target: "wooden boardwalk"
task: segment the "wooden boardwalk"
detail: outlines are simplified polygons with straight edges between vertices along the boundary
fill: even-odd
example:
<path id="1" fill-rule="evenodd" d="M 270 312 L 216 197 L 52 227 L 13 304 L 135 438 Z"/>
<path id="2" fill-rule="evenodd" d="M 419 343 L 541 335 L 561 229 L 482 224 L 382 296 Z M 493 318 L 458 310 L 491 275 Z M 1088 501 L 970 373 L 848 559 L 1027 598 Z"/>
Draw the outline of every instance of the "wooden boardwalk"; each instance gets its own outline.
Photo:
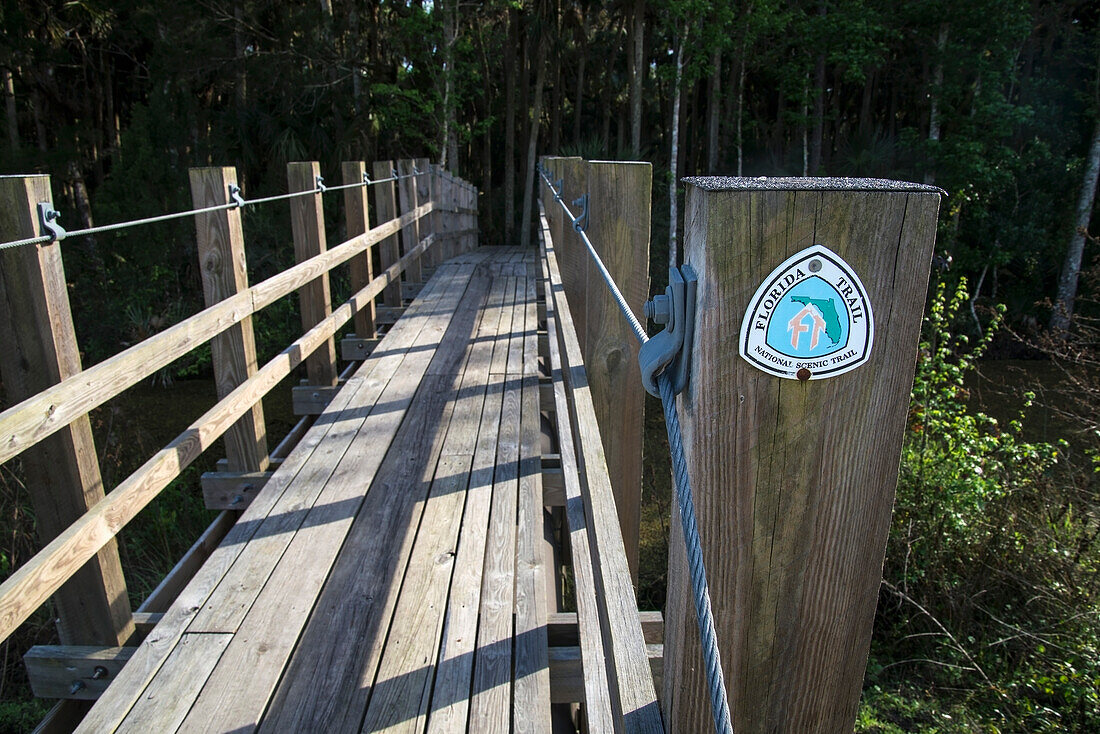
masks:
<path id="1" fill-rule="evenodd" d="M 296 731 L 496 731 L 550 728 L 546 593 L 541 556 L 543 525 L 536 258 L 533 251 L 482 248 L 442 264 L 417 298 L 334 399 L 86 717 L 79 731 L 189 732 Z"/>

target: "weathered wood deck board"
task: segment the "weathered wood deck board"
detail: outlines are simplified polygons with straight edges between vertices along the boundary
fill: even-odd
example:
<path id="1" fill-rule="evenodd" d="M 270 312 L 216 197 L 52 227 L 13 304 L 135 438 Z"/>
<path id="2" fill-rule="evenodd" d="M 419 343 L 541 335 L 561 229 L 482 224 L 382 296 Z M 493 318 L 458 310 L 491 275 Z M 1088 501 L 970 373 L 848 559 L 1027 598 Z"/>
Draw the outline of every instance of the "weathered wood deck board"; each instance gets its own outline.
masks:
<path id="1" fill-rule="evenodd" d="M 551 699 L 544 572 L 538 345 L 537 268 L 532 250 L 481 247 L 439 266 L 421 293 L 271 478 L 227 537 L 84 721 L 84 731 L 549 731 Z"/>

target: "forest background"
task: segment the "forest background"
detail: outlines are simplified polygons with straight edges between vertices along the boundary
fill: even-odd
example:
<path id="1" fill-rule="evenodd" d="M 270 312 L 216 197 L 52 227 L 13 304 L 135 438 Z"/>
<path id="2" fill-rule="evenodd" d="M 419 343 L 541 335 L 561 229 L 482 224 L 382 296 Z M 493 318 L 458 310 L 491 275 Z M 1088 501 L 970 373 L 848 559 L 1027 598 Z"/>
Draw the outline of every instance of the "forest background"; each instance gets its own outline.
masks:
<path id="1" fill-rule="evenodd" d="M 317 160 L 334 181 L 340 161 L 429 157 L 478 185 L 482 243 L 518 243 L 530 226 L 534 152 L 654 163 L 653 283 L 660 288 L 675 230 L 675 181 L 694 174 L 872 176 L 934 183 L 944 189 L 934 274 L 859 731 L 1100 731 L 1098 424 L 1096 239 L 1089 235 L 1100 149 L 1100 5 L 1082 0 L 742 0 L 590 0 L 315 0 L 311 1 L 5 0 L 0 5 L 0 87 L 4 101 L 0 173 L 51 173 L 56 205 L 70 229 L 190 208 L 188 166 L 234 165 L 247 198 L 283 192 L 286 161 Z M 67 241 L 64 258 L 86 367 L 202 308 L 192 223 L 183 220 L 151 228 Z M 191 473 L 123 533 L 122 553 L 138 601 L 199 533 L 206 520 Z M 659 424 L 647 443 L 647 575 L 638 596 L 649 607 L 661 607 L 669 506 Z M 52 635 L 47 609 L 2 647 L 0 730 L 20 730 L 42 714 L 42 703 L 29 701 L 18 655 Z M 250 278 L 255 282 L 292 261 L 288 212 L 272 207 L 245 212 Z M 34 551 L 33 521 L 15 462 L 0 468 L 3 543 L 0 573 L 7 574 Z M 92 416 L 108 489 L 159 443 L 118 438 L 129 414 L 120 403 Z M 981 412 L 973 370 L 981 353 L 1034 362 Z M 292 298 L 256 324 L 262 357 L 289 341 L 297 319 Z M 160 376 L 175 389 L 209 373 L 208 353 L 199 353 Z"/>

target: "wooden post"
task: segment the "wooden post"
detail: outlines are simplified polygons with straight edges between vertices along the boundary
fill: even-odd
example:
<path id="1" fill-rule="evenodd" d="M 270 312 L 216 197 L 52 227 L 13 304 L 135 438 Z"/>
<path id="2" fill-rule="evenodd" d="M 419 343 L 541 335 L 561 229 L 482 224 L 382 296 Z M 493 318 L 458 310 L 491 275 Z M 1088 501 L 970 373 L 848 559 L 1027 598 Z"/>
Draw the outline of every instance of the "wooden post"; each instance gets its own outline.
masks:
<path id="1" fill-rule="evenodd" d="M 363 187 L 345 189 L 344 194 L 345 215 L 347 238 L 351 239 L 370 230 L 368 216 L 368 187 Z M 349 261 L 350 280 L 353 294 L 364 288 L 373 278 L 372 253 L 369 249 Z M 372 298 L 364 308 L 356 312 L 353 323 L 356 335 L 364 340 L 376 337 L 375 314 L 375 304 Z M 364 162 L 356 161 L 342 163 L 342 184 L 362 182 L 366 170 Z"/>
<path id="2" fill-rule="evenodd" d="M 432 196 L 431 175 L 432 168 L 429 160 L 425 158 L 417 158 L 414 162 L 417 169 L 422 173 L 412 180 L 415 185 L 417 205 L 422 205 L 430 201 Z M 422 271 L 425 266 L 429 267 L 435 264 L 438 249 L 433 246 L 419 258 L 418 265 L 421 269 L 421 281 L 426 280 Z M 433 231 L 432 226 L 434 219 L 431 214 L 419 220 L 418 236 L 421 240 Z"/>
<path id="3" fill-rule="evenodd" d="M 478 215 L 477 217 L 479 192 L 477 185 L 470 184 L 470 190 L 468 206 L 469 212 L 467 216 L 468 220 L 469 238 L 468 250 L 475 250 L 478 246 Z"/>
<path id="4" fill-rule="evenodd" d="M 857 709 L 877 601 L 939 205 L 937 189 L 913 184 L 845 179 L 702 179 L 688 179 L 684 252 L 699 281 L 690 383 L 679 399 L 679 409 L 735 731 L 850 732 Z M 876 321 L 869 360 L 846 374 L 805 381 L 775 377 L 756 368 L 738 354 L 740 327 L 757 289 L 781 263 L 817 243 L 841 257 L 864 285 Z M 670 550 L 663 700 L 671 732 L 704 731 L 712 725 L 680 526 L 674 509 Z M 806 263 L 809 273 L 822 266 L 820 260 Z M 855 317 L 839 305 L 845 324 Z"/>
<path id="5" fill-rule="evenodd" d="M 373 185 L 375 197 L 376 224 L 383 224 L 397 217 L 397 202 L 394 182 L 388 181 Z M 398 235 L 394 234 L 380 243 L 380 266 L 383 272 L 400 259 Z M 389 307 L 400 307 L 402 303 L 400 282 L 394 282 L 383 290 L 383 303 Z M 393 161 L 378 161 L 373 164 L 373 180 L 382 181 L 390 178 L 394 169 Z"/>
<path id="6" fill-rule="evenodd" d="M 586 301 L 587 336 L 584 359 L 618 510 L 618 514 L 632 580 L 637 585 L 645 393 L 638 368 L 638 342 L 599 273 L 593 268 L 589 273 Z M 650 212 L 652 165 L 644 162 L 595 162 L 587 163 L 586 176 L 589 198 L 589 238 L 638 319 L 644 321 L 644 305 L 649 293 Z"/>
<path id="7" fill-rule="evenodd" d="M 240 208 L 196 214 L 196 238 L 205 302 L 207 308 L 249 287 Z M 252 320 L 250 316 L 211 339 L 212 359 L 218 397 L 223 398 L 257 371 L 257 361 Z M 269 462 L 263 404 L 259 402 L 224 434 L 229 472 L 254 472 L 265 471 Z M 203 208 L 225 203 L 229 184 L 236 185 L 237 179 L 235 168 L 208 167 L 190 169 L 190 181 L 194 208 Z"/>
<path id="8" fill-rule="evenodd" d="M 586 322 L 587 312 L 586 299 L 589 265 L 590 259 L 584 244 L 561 208 L 557 206 L 561 232 L 559 260 L 563 287 L 571 307 L 574 323 L 582 349 L 587 355 L 586 342 L 587 337 Z M 559 158 L 559 176 L 563 181 L 563 201 L 575 215 L 580 215 L 579 207 L 573 204 L 574 200 L 588 191 L 587 176 L 587 164 L 580 157 Z"/>
<path id="9" fill-rule="evenodd" d="M 400 203 L 399 211 L 403 215 L 416 209 L 418 205 L 418 189 L 415 177 L 411 177 L 415 164 L 411 159 L 398 160 L 398 173 L 402 178 L 398 182 L 398 188 Z M 420 224 L 418 220 L 401 229 L 402 245 L 402 252 L 407 253 L 416 248 L 420 240 Z M 421 263 L 420 258 L 414 258 L 405 269 L 406 282 L 417 283 L 422 283 Z"/>
<path id="10" fill-rule="evenodd" d="M 429 198 L 434 204 L 435 208 L 429 219 L 430 232 L 436 236 L 436 243 L 428 253 L 429 263 L 434 267 L 446 260 L 446 250 L 447 244 L 443 238 L 444 230 L 444 220 L 442 192 L 442 167 L 437 164 L 431 164 L 430 168 L 431 174 L 429 178 Z"/>
<path id="11" fill-rule="evenodd" d="M 14 404 L 82 371 L 68 298 L 60 242 L 0 250 L 0 359 L 0 376 L 8 403 Z M 86 414 L 23 453 L 21 459 L 35 515 L 40 543 L 47 544 L 105 496 L 89 421 Z M 59 634 L 62 644 L 125 645 L 135 630 L 116 543 L 113 538 L 54 594 L 59 620 Z M 39 202 L 52 202 L 49 176 L 0 176 L 0 237 L 6 240 L 40 235 L 37 210 Z"/>
<path id="12" fill-rule="evenodd" d="M 304 196 L 290 199 L 292 226 L 296 261 L 301 262 L 327 250 L 322 200 L 319 193 L 313 196 Z M 331 314 L 331 295 L 327 271 L 301 288 L 299 292 L 302 326 L 304 331 L 310 329 Z M 338 374 L 334 339 L 330 336 L 306 361 L 309 384 L 331 386 L 337 384 Z M 316 189 L 316 178 L 320 171 L 318 162 L 292 162 L 287 165 L 288 192 L 310 191 Z"/>

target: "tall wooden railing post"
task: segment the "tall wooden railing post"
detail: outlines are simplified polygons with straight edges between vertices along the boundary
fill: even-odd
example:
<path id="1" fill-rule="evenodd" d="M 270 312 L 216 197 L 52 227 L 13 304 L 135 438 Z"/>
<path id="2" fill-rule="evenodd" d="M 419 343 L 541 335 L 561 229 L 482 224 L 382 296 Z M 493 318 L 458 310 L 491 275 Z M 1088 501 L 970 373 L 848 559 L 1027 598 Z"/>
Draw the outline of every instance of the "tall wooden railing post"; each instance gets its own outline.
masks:
<path id="1" fill-rule="evenodd" d="M 60 242 L 0 250 L 0 373 L 7 403 L 14 404 L 82 371 L 68 297 Z M 21 458 L 41 544 L 48 543 L 105 496 L 88 415 L 83 415 L 23 453 Z M 61 644 L 122 646 L 135 631 L 116 542 L 112 539 L 53 595 L 58 611 Z M 49 176 L 1 176 L 0 181 L 0 240 L 19 239 L 41 235 L 37 211 L 39 202 L 52 202 Z"/>
<path id="2" fill-rule="evenodd" d="M 398 216 L 395 181 L 374 184 L 376 224 L 383 224 Z M 394 234 L 380 243 L 380 267 L 384 271 L 400 259 L 398 234 Z M 401 286 L 399 282 L 394 282 L 383 290 L 383 303 L 389 307 L 400 307 L 402 303 Z M 383 181 L 390 178 L 394 169 L 393 161 L 387 160 L 373 162 L 373 178 L 377 181 Z"/>
<path id="3" fill-rule="evenodd" d="M 638 368 L 638 342 L 602 278 L 595 274 L 588 278 L 585 363 L 614 493 L 629 566 L 635 585 L 638 580 L 639 542 L 645 393 Z M 649 293 L 650 206 L 652 182 L 652 164 L 643 162 L 608 162 L 594 161 L 587 164 L 586 177 L 589 196 L 589 238 L 638 319 L 644 321 L 644 305 Z"/>
<path id="4" fill-rule="evenodd" d="M 304 196 L 290 199 L 291 217 L 296 261 L 301 262 L 327 250 L 322 199 L 319 193 L 313 196 Z M 308 330 L 331 314 L 331 294 L 327 271 L 299 290 L 301 317 L 303 330 Z M 330 336 L 306 361 L 309 384 L 313 385 L 332 386 L 337 384 L 338 374 L 334 339 Z M 317 188 L 316 180 L 321 170 L 317 162 L 291 162 L 287 169 L 288 192 L 310 191 Z"/>
<path id="5" fill-rule="evenodd" d="M 436 238 L 436 243 L 428 253 L 428 261 L 430 265 L 435 266 L 446 260 L 446 244 L 443 239 L 444 221 L 444 215 L 442 211 L 441 186 L 441 167 L 437 164 L 430 164 L 429 188 L 429 198 L 435 208 L 429 218 L 429 230 Z"/>
<path id="6" fill-rule="evenodd" d="M 417 177 L 412 176 L 415 165 L 414 161 L 410 159 L 398 160 L 398 174 L 402 177 L 398 182 L 398 189 L 400 204 L 399 211 L 403 215 L 416 209 L 418 205 L 418 196 Z M 420 221 L 414 221 L 402 229 L 401 233 L 402 241 L 402 253 L 407 253 L 413 250 L 419 243 L 420 237 Z M 421 263 L 420 258 L 414 258 L 405 269 L 405 281 L 412 283 L 422 283 Z"/>
<path id="7" fill-rule="evenodd" d="M 423 205 L 431 201 L 432 190 L 431 183 L 431 164 L 427 158 L 419 158 L 414 161 L 416 169 L 421 173 L 412 180 L 415 185 L 417 206 Z M 434 245 L 418 259 L 421 269 L 421 280 L 425 280 L 422 270 L 435 264 L 435 257 L 438 250 Z M 433 220 L 432 215 L 420 219 L 418 227 L 418 235 L 421 240 L 431 233 Z"/>
<path id="8" fill-rule="evenodd" d="M 560 219 L 561 239 L 555 246 L 560 247 L 559 262 L 563 287 L 571 307 L 574 323 L 582 350 L 587 354 L 586 346 L 587 334 L 586 323 L 587 313 L 586 298 L 590 258 L 583 243 L 559 205 L 556 214 Z M 579 214 L 579 208 L 572 202 L 588 191 L 587 176 L 587 165 L 582 157 L 558 158 L 559 176 L 563 181 L 562 199 L 574 214 Z"/>
<path id="9" fill-rule="evenodd" d="M 844 179 L 688 179 L 685 215 L 684 257 L 699 278 L 690 382 L 678 403 L 735 732 L 851 732 L 860 695 L 879 590 L 939 205 L 937 189 L 912 184 Z M 663 701 L 671 732 L 706 731 L 712 723 L 679 520 L 674 509 L 670 549 Z M 763 368 L 738 355 L 740 344 Z"/>
<path id="10" fill-rule="evenodd" d="M 369 221 L 368 186 L 345 189 L 344 194 L 345 218 L 348 239 L 367 232 L 370 228 Z M 353 293 L 363 289 L 373 278 L 372 254 L 370 248 L 356 256 L 349 262 L 350 280 Z M 375 318 L 376 314 L 374 301 L 372 298 L 365 307 L 356 312 L 353 322 L 356 336 L 362 339 L 370 339 L 376 336 Z M 366 172 L 365 164 L 360 161 L 342 163 L 342 184 L 361 183 Z"/>
<path id="11" fill-rule="evenodd" d="M 238 208 L 196 215 L 196 238 L 205 303 L 209 307 L 248 288 L 248 282 L 241 214 Z M 211 339 L 212 359 L 218 398 L 222 399 L 256 372 L 257 360 L 252 320 L 250 316 Z M 251 472 L 266 471 L 269 462 L 265 423 L 262 404 L 258 403 L 227 431 L 224 438 L 229 472 Z M 228 186 L 238 184 L 235 167 L 190 168 L 190 183 L 194 208 L 204 208 L 226 203 L 228 195 Z"/>
<path id="12" fill-rule="evenodd" d="M 467 211 L 466 219 L 467 223 L 468 238 L 467 243 L 467 250 L 472 251 L 478 247 L 477 219 L 478 201 L 478 187 L 470 182 L 469 187 L 469 197 L 466 205 Z"/>

